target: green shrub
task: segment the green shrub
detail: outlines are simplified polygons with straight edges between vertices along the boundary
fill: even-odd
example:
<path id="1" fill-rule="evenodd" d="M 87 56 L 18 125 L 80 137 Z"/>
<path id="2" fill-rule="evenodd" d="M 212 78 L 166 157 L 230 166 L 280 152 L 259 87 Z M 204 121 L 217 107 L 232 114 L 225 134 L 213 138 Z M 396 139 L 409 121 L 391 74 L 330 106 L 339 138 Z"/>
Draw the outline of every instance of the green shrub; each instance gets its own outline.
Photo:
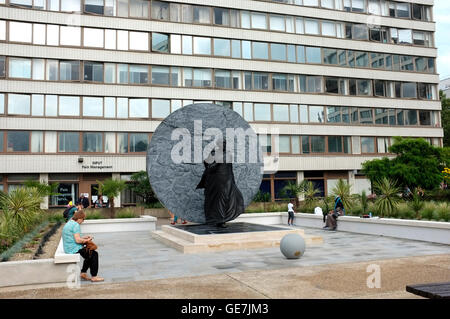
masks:
<path id="1" fill-rule="evenodd" d="M 432 202 L 429 202 L 425 203 L 424 207 L 421 211 L 420 214 L 422 218 L 422 219 L 426 219 L 429 220 L 433 219 L 433 213 L 435 209 L 435 204 Z"/>
<path id="2" fill-rule="evenodd" d="M 104 218 L 100 211 L 92 209 L 93 210 L 87 210 L 85 211 L 86 215 L 86 220 L 101 219 L 103 219 Z"/>
<path id="3" fill-rule="evenodd" d="M 439 221 L 440 220 L 449 221 L 450 217 L 450 211 L 449 213 L 450 208 L 448 204 L 449 203 L 441 203 L 439 204 L 438 204 L 435 210 L 437 216 Z"/>
<path id="4" fill-rule="evenodd" d="M 121 210 L 116 214 L 116 218 L 134 218 L 138 217 L 138 214 L 132 209 L 129 208 Z"/>

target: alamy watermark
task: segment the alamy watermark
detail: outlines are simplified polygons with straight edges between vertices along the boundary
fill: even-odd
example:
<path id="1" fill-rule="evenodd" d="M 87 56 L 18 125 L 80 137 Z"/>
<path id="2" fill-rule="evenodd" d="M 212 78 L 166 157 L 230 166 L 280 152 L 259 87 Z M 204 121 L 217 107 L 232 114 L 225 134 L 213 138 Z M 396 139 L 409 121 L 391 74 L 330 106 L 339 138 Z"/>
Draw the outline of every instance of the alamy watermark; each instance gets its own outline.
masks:
<path id="1" fill-rule="evenodd" d="M 377 264 L 370 264 L 369 266 L 368 264 L 366 271 L 367 273 L 371 273 L 367 278 L 366 283 L 368 288 L 371 289 L 377 288 L 381 288 L 381 267 Z"/>

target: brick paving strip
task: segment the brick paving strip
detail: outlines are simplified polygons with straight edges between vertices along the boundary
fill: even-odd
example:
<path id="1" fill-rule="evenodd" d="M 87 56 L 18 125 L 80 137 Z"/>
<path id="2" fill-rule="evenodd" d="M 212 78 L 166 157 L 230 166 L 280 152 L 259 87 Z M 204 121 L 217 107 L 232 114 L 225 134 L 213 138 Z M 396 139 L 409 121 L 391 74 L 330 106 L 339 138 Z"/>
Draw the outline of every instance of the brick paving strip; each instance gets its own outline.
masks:
<path id="1" fill-rule="evenodd" d="M 48 288 L 11 291 L 0 291 L 0 298 L 85 298 L 89 299 L 122 298 L 170 298 L 175 299 L 218 298 L 241 299 L 264 298 L 385 298 L 421 298 L 405 291 L 405 287 L 409 284 L 415 284 L 450 281 L 450 254 L 444 254 L 368 261 L 352 263 L 332 264 L 265 270 L 258 270 L 191 277 L 182 277 L 130 282 L 112 283 L 95 283 L 84 285 L 79 289 L 59 288 Z M 372 264 L 379 265 L 381 272 L 381 288 L 367 288 L 367 277 L 372 274 L 367 271 L 367 267 Z"/>

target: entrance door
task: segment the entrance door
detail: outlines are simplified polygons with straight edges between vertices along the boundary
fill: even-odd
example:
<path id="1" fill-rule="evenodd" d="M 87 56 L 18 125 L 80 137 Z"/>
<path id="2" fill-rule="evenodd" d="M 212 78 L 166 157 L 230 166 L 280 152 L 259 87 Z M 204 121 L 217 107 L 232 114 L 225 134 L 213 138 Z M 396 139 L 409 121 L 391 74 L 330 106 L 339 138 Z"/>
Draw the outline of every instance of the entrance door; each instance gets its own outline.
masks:
<path id="1" fill-rule="evenodd" d="M 83 174 L 83 178 L 80 182 L 80 197 L 82 193 L 83 194 L 89 199 L 90 207 L 94 207 L 95 200 L 98 198 L 98 192 L 96 188 L 98 188 L 98 182 L 96 181 L 103 181 L 107 179 L 107 178 L 111 178 L 111 174 Z"/>

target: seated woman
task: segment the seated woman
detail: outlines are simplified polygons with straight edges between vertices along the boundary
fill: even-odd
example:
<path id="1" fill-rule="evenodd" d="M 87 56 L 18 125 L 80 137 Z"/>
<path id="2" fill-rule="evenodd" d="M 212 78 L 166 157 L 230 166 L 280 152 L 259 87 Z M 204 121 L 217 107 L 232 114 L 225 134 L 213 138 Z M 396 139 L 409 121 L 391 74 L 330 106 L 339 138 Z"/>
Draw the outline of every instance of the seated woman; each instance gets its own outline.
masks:
<path id="1" fill-rule="evenodd" d="M 63 229 L 62 234 L 64 252 L 67 254 L 74 254 L 79 253 L 84 259 L 83 267 L 80 276 L 83 280 L 90 280 L 94 282 L 103 281 L 104 279 L 97 276 L 98 270 L 98 254 L 95 250 L 89 251 L 83 245 L 92 240 L 94 238 L 90 236 L 85 236 L 81 237 L 81 231 L 80 224 L 85 220 L 85 214 L 82 210 L 78 210 L 66 224 Z M 91 279 L 87 275 L 87 271 L 90 267 Z"/>
<path id="2" fill-rule="evenodd" d="M 324 221 L 326 224 L 325 228 L 324 226 L 323 228 L 327 230 L 333 230 L 333 231 L 337 229 L 337 220 L 339 216 L 343 215 L 340 207 L 339 207 L 335 210 L 333 210 L 329 212 L 325 217 L 324 215 Z"/>

